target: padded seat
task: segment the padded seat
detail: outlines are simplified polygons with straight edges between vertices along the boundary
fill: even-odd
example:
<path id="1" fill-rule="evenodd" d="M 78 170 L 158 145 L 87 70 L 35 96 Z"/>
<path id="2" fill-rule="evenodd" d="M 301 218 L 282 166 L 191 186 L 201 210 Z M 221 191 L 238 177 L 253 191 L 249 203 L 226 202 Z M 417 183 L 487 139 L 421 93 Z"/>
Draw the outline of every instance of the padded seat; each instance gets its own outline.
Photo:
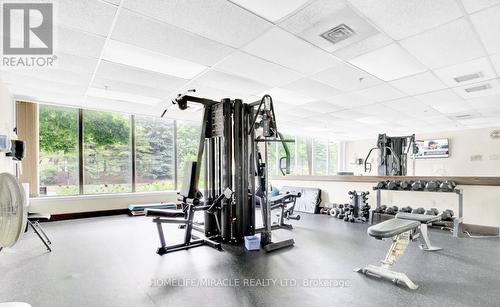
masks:
<path id="1" fill-rule="evenodd" d="M 440 215 L 435 216 L 437 215 L 416 214 L 412 213 L 400 212 L 401 213 L 397 213 L 395 217 L 398 219 L 411 220 L 416 221 L 427 224 L 433 222 L 437 221 L 441 219 Z"/>
<path id="2" fill-rule="evenodd" d="M 50 214 L 42 213 L 28 213 L 28 220 L 35 221 L 49 221 L 51 217 L 51 215 Z"/>
<path id="3" fill-rule="evenodd" d="M 417 221 L 412 220 L 400 219 L 394 218 L 396 219 L 391 219 L 375 225 L 368 228 L 367 233 L 371 236 L 377 238 L 389 238 L 410 230 L 418 227 L 421 223 Z"/>
<path id="4" fill-rule="evenodd" d="M 145 212 L 146 216 L 166 217 L 173 218 L 185 218 L 186 216 L 185 212 L 181 210 L 161 209 L 146 209 Z"/>

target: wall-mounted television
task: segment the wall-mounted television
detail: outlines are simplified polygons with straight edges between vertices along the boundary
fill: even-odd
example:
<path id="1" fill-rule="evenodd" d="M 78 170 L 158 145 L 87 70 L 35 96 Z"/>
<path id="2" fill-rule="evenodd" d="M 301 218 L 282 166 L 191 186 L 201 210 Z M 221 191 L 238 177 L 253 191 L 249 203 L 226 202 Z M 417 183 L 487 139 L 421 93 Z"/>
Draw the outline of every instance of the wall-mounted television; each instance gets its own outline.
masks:
<path id="1" fill-rule="evenodd" d="M 415 156 L 417 159 L 434 158 L 445 158 L 449 157 L 449 141 L 446 137 L 442 139 L 437 139 L 419 140 L 415 141 L 417 149 Z"/>

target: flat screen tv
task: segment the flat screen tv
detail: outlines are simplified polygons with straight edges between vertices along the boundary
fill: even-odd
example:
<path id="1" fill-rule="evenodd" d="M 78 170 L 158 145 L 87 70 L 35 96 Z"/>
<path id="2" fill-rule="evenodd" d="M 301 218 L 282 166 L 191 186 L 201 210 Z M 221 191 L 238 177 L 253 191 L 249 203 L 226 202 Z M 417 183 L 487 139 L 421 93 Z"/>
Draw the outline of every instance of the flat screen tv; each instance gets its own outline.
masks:
<path id="1" fill-rule="evenodd" d="M 417 159 L 434 158 L 445 158 L 449 157 L 449 140 L 446 138 L 442 139 L 438 139 L 418 140 L 416 142 L 417 151 L 415 156 Z"/>

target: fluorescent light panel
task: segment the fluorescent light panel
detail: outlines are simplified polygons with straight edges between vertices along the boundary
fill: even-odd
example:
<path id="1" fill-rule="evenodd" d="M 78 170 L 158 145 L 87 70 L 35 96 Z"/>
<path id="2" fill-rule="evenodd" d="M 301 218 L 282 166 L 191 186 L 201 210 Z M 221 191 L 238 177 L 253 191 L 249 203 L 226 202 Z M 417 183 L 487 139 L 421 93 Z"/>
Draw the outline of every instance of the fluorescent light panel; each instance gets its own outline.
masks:
<path id="1" fill-rule="evenodd" d="M 96 88 L 89 88 L 86 95 L 90 96 L 109 99 L 124 101 L 148 105 L 154 105 L 161 102 L 162 100 L 157 98 L 142 96 L 126 93 Z"/>
<path id="2" fill-rule="evenodd" d="M 109 61 L 143 69 L 186 79 L 190 79 L 197 75 L 207 68 L 206 66 L 192 62 L 180 59 L 151 51 L 131 45 L 123 43 L 113 40 L 109 40 L 104 52 L 103 59 Z"/>

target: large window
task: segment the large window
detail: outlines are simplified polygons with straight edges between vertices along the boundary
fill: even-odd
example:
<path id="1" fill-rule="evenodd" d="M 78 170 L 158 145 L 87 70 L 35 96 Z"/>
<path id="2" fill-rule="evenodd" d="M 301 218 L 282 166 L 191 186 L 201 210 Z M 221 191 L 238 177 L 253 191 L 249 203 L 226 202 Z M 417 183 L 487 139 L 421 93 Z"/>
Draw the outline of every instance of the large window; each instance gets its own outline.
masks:
<path id="1" fill-rule="evenodd" d="M 327 141 L 317 139 L 313 139 L 313 175 L 326 175 L 328 174 L 328 170 L 327 166 L 328 162 L 328 152 Z"/>
<path id="2" fill-rule="evenodd" d="M 174 132 L 174 123 L 173 121 L 156 118 L 140 116 L 135 116 L 136 168 L 136 191 L 142 192 L 147 191 L 162 191 L 175 189 L 175 185 Z"/>
<path id="3" fill-rule="evenodd" d="M 40 195 L 45 196 L 135 192 L 163 191 L 181 189 L 185 163 L 197 159 L 201 128 L 200 122 L 166 120 L 153 117 L 125 115 L 125 114 L 40 105 L 39 117 L 40 157 L 39 161 Z M 337 143 L 324 140 L 288 135 L 284 135 L 285 140 L 295 141 L 286 143 L 289 147 L 291 175 L 295 176 L 312 175 L 335 175 L 337 171 L 338 150 Z M 285 157 L 285 150 L 280 142 L 271 142 L 268 147 L 269 174 L 273 176 L 282 175 L 279 166 L 281 157 Z M 199 189 L 204 188 L 204 168 L 202 163 L 201 167 Z M 281 165 L 285 168 L 285 160 Z M 83 141 L 80 145 L 79 138 Z"/>
<path id="4" fill-rule="evenodd" d="M 131 133 L 130 116 L 121 114 L 96 111 L 90 111 L 84 110 L 83 115 L 84 163 L 84 181 L 83 190 L 84 194 L 112 193 L 123 192 L 132 192 L 132 172 L 131 149 Z"/>
<path id="5" fill-rule="evenodd" d="M 196 123 L 184 121 L 177 121 L 177 127 L 176 125 L 177 133 L 177 183 L 183 183 L 184 168 L 187 161 L 196 161 L 198 153 L 201 129 L 200 123 Z M 200 175 L 200 179 L 199 183 L 198 188 L 204 187 L 204 182 L 203 169 Z M 182 188 L 178 185 L 178 189 Z"/>
<path id="6" fill-rule="evenodd" d="M 78 109 L 41 105 L 39 109 L 39 165 L 40 187 L 40 195 L 48 196 L 59 195 L 74 195 L 79 193 L 78 142 Z"/>

